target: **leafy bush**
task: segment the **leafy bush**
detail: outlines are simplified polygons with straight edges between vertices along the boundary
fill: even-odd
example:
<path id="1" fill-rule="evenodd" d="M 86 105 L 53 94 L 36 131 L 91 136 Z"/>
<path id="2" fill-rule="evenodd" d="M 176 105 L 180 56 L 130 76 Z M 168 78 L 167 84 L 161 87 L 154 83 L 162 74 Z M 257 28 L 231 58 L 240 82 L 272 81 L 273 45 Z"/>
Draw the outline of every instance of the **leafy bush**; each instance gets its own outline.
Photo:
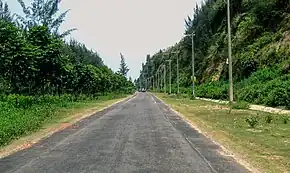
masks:
<path id="1" fill-rule="evenodd" d="M 269 115 L 266 115 L 265 119 L 266 123 L 271 123 L 273 120 L 273 118 L 271 114 L 267 114 Z"/>
<path id="2" fill-rule="evenodd" d="M 214 99 L 222 99 L 220 100 L 227 99 L 228 97 L 228 84 L 225 82 L 221 82 L 217 81 L 219 82 L 214 82 L 206 83 L 196 86 L 196 94 L 198 97 L 202 97 Z"/>
<path id="3" fill-rule="evenodd" d="M 287 124 L 289 120 L 289 116 L 285 115 L 283 117 L 282 115 L 282 120 L 284 124 Z"/>
<path id="4" fill-rule="evenodd" d="M 262 84 L 263 83 L 256 83 L 250 84 L 247 86 L 238 90 L 238 99 L 257 104 L 262 104 L 270 106 L 289 106 L 290 104 L 290 76 L 286 75 L 272 80 L 270 80 Z"/>
<path id="5" fill-rule="evenodd" d="M 259 84 L 272 80 L 281 76 L 278 69 L 276 68 L 271 68 L 267 67 L 257 71 L 254 73 L 248 78 L 244 80 L 237 84 L 239 87 L 239 88 L 254 84 Z"/>
<path id="6" fill-rule="evenodd" d="M 256 117 L 249 117 L 247 118 L 246 119 L 247 124 L 248 123 L 251 128 L 254 128 L 258 123 L 258 118 Z"/>

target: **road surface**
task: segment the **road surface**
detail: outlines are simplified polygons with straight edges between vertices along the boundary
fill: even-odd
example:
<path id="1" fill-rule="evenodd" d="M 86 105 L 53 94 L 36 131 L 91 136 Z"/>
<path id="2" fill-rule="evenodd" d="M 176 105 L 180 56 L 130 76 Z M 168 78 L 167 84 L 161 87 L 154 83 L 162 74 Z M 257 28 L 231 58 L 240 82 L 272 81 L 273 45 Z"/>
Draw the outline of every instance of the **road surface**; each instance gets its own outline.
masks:
<path id="1" fill-rule="evenodd" d="M 98 113 L 76 124 L 72 127 L 59 132 L 48 138 L 39 142 L 29 149 L 21 151 L 0 160 L 0 173 L 116 173 L 205 173 L 244 173 L 248 171 L 229 157 L 218 154 L 219 147 L 192 128 L 177 115 L 172 112 L 169 108 L 156 98 L 147 93 L 138 93 L 134 98 L 118 104 L 104 111 Z"/>

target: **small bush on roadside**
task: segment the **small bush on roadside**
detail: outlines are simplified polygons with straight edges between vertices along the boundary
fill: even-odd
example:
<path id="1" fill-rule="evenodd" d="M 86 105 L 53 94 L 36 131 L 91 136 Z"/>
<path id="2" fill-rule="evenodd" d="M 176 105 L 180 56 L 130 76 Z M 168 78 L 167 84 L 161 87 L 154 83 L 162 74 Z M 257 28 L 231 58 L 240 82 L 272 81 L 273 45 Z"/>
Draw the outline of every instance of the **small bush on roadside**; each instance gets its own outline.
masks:
<path id="1" fill-rule="evenodd" d="M 266 115 L 265 119 L 266 123 L 271 123 L 273 120 L 273 116 L 271 114 L 267 114 L 269 115 Z"/>
<path id="2" fill-rule="evenodd" d="M 288 124 L 289 118 L 287 115 L 283 115 L 285 116 L 282 116 L 282 120 L 284 124 Z"/>
<path id="3" fill-rule="evenodd" d="M 258 118 L 256 117 L 248 117 L 246 120 L 246 121 L 249 125 L 251 128 L 257 127 L 256 126 L 258 123 Z"/>
<path id="4" fill-rule="evenodd" d="M 248 102 L 250 103 L 267 105 L 276 107 L 277 106 L 283 106 L 287 107 L 290 103 L 290 95 L 288 91 L 289 91 L 290 87 L 290 75 L 288 74 L 281 74 L 278 72 L 276 72 L 276 77 L 270 76 L 274 74 L 273 70 L 262 70 L 255 73 L 249 78 L 239 84 L 237 93 L 239 100 L 243 100 Z"/>
<path id="5" fill-rule="evenodd" d="M 227 82 L 221 81 L 214 81 L 216 82 L 203 83 L 205 84 L 197 85 L 196 88 L 196 95 L 199 97 L 203 97 L 207 98 L 214 99 L 226 100 L 228 97 L 228 86 Z"/>

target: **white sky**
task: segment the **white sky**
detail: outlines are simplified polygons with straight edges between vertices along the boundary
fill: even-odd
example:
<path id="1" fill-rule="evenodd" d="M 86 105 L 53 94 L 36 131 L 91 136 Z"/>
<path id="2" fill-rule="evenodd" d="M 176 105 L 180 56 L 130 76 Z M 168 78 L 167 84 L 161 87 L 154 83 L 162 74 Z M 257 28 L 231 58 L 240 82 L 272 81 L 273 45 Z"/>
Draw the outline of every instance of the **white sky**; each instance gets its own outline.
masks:
<path id="1" fill-rule="evenodd" d="M 187 15 L 191 15 L 196 3 L 201 0 L 63 0 L 61 4 L 61 11 L 71 9 L 67 16 L 66 20 L 62 26 L 62 30 L 72 28 L 76 28 L 79 30 L 72 33 L 72 37 L 85 44 L 90 48 L 98 52 L 106 64 L 115 71 L 119 70 L 120 58 L 119 52 L 122 52 L 130 69 L 128 76 L 132 76 L 133 80 L 138 77 L 142 62 L 145 62 L 145 58 L 148 53 L 152 55 L 161 49 L 173 45 L 180 40 L 184 32 L 184 19 Z M 21 8 L 16 0 L 7 0 L 12 12 L 21 13 Z M 23 0 L 28 3 L 32 0 Z"/>

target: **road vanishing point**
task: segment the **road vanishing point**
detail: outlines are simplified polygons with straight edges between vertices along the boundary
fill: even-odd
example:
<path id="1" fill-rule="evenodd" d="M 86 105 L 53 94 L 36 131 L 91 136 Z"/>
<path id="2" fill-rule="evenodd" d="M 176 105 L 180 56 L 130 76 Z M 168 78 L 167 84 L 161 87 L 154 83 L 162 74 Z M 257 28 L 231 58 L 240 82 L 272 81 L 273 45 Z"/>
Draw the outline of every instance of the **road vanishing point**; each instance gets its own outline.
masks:
<path id="1" fill-rule="evenodd" d="M 0 173 L 242 173 L 249 172 L 247 169 L 238 163 L 232 157 L 220 153 L 221 148 L 209 139 L 204 136 L 194 129 L 166 105 L 158 99 L 149 93 L 137 93 L 135 96 L 106 109 L 78 122 L 71 127 L 56 133 L 48 138 L 42 140 L 28 149 L 17 152 L 0 160 Z"/>

